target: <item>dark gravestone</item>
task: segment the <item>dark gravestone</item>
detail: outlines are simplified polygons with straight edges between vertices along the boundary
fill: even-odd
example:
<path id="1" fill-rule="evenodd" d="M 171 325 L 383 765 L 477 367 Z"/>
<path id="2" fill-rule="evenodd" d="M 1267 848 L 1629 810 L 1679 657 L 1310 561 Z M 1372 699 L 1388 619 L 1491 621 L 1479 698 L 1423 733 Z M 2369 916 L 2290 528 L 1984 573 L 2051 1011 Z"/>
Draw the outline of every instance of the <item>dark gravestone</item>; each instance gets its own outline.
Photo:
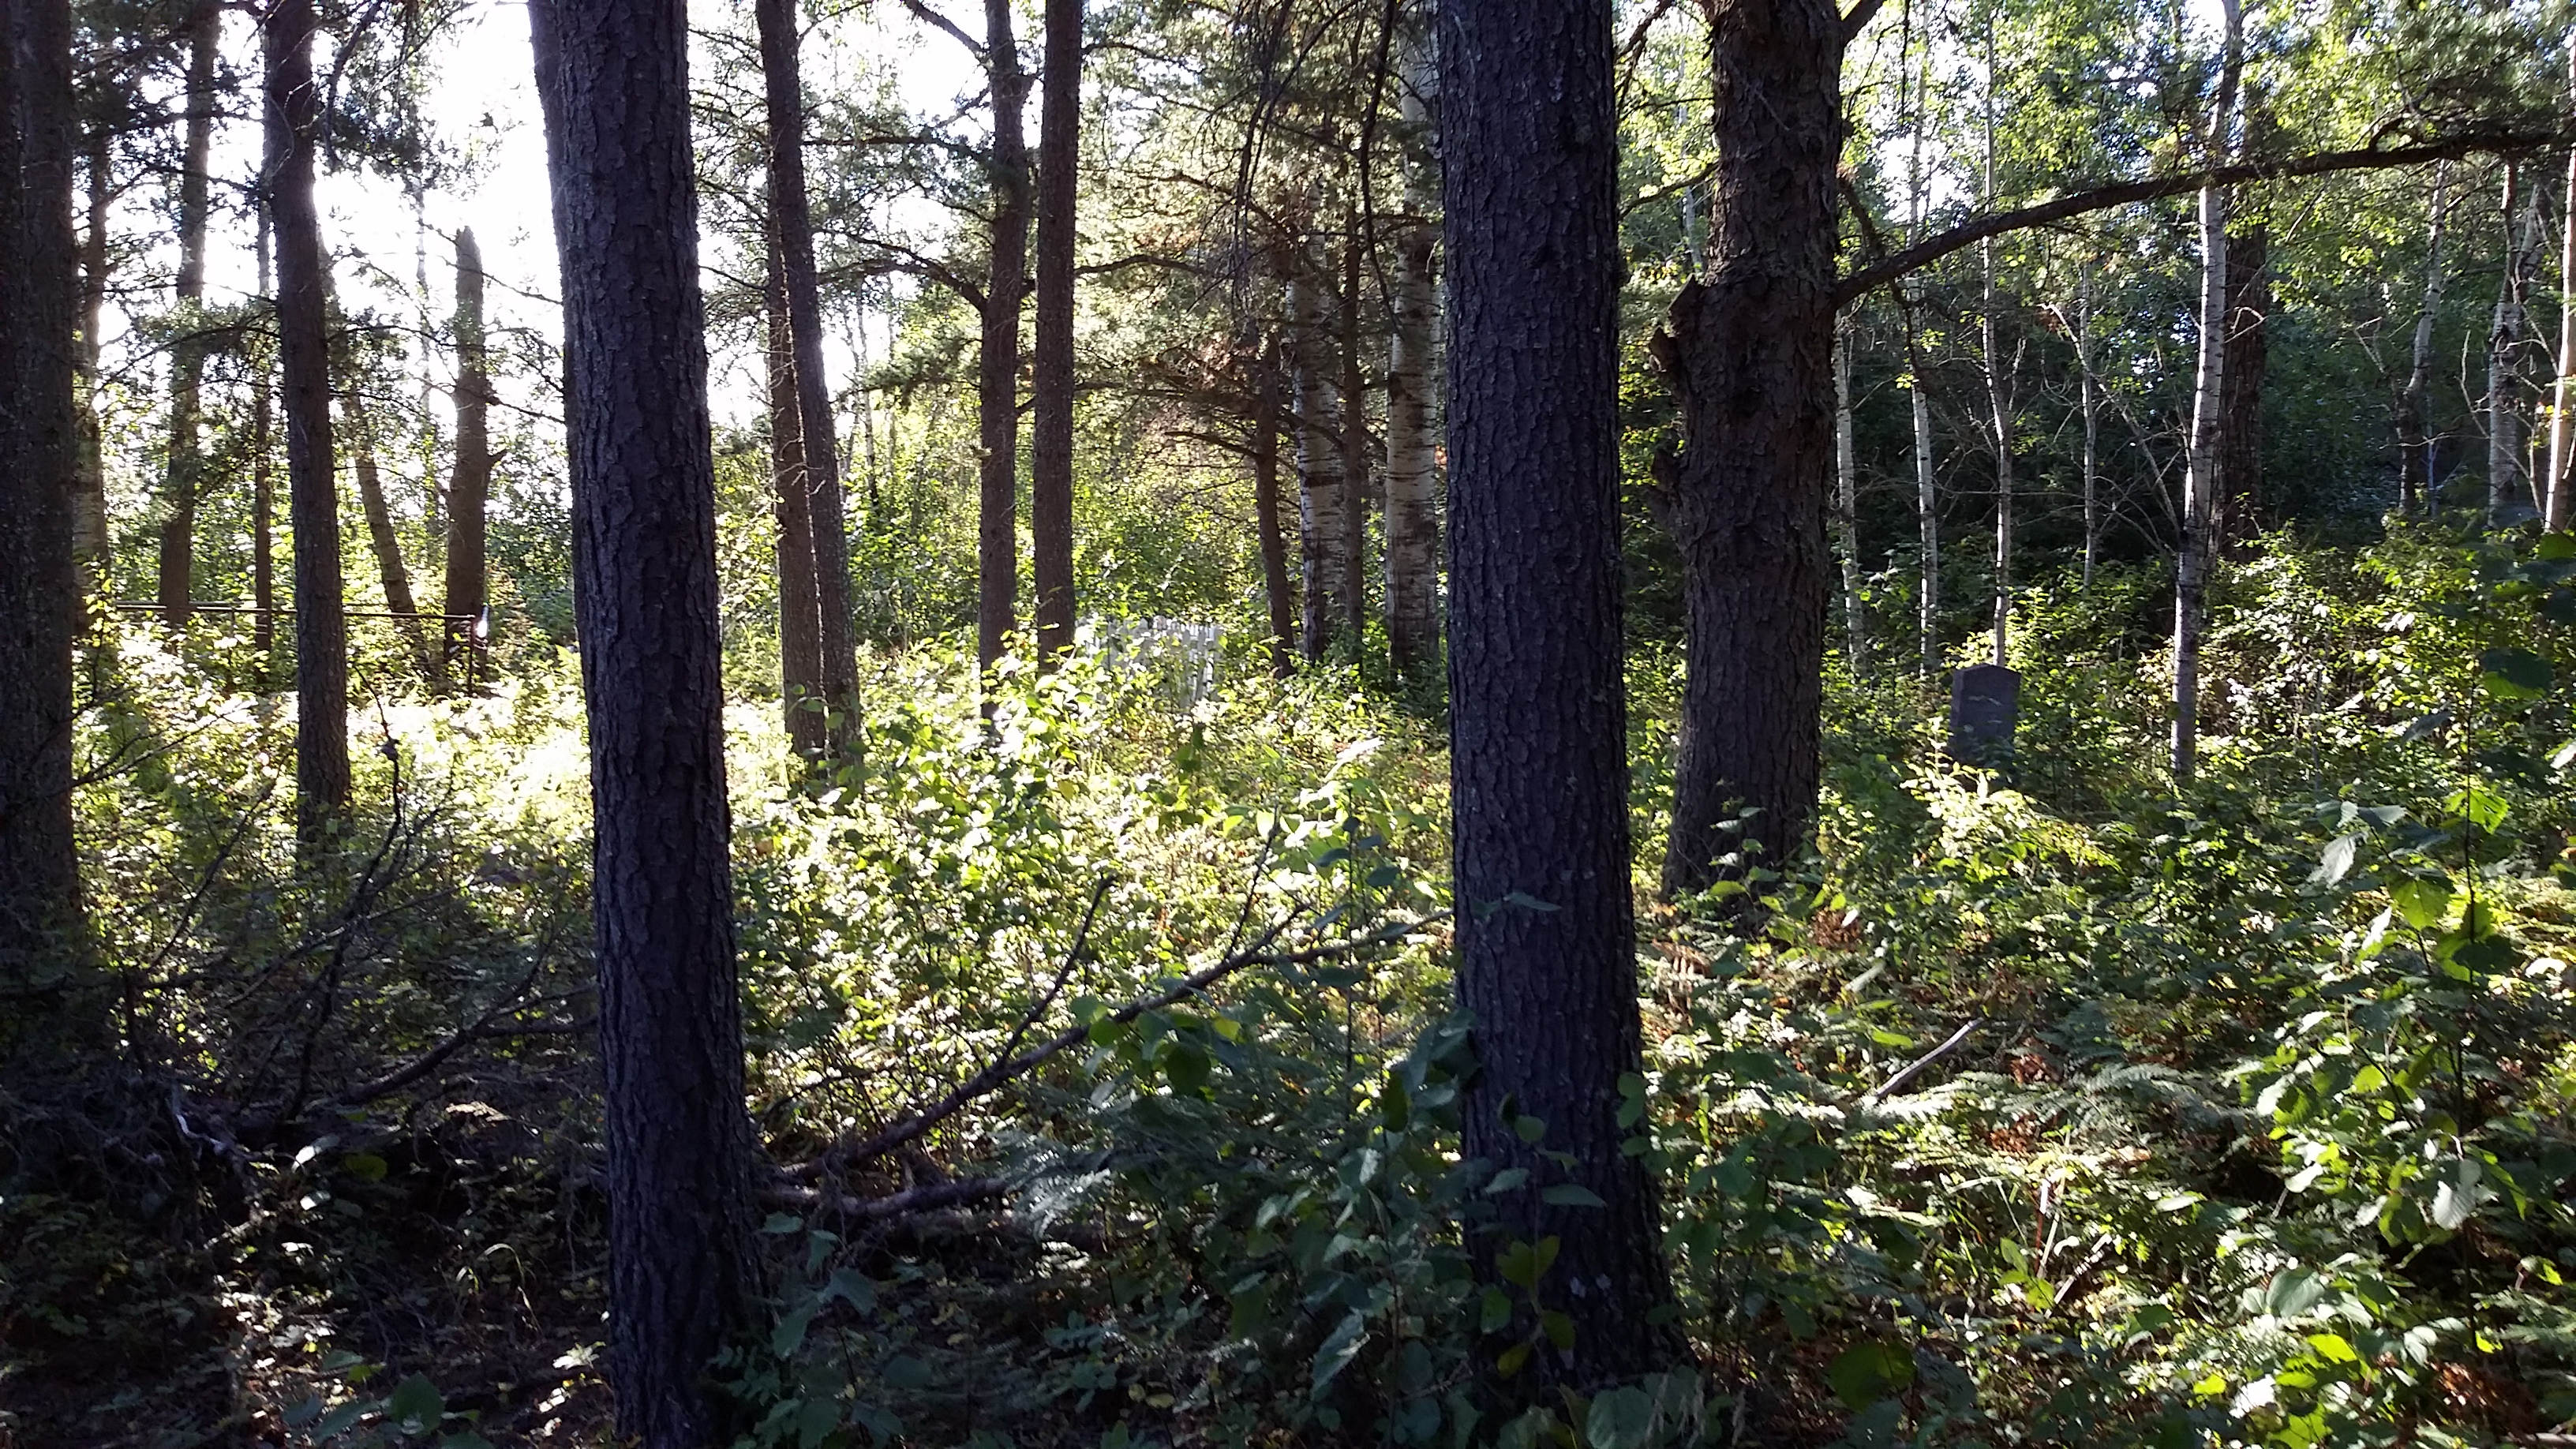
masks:
<path id="1" fill-rule="evenodd" d="M 1955 761 L 1984 768 L 2001 769 L 2010 763 L 2014 754 L 2020 680 L 2016 670 L 1992 664 L 1979 664 L 1955 671 L 1952 682 L 1948 752 Z"/>

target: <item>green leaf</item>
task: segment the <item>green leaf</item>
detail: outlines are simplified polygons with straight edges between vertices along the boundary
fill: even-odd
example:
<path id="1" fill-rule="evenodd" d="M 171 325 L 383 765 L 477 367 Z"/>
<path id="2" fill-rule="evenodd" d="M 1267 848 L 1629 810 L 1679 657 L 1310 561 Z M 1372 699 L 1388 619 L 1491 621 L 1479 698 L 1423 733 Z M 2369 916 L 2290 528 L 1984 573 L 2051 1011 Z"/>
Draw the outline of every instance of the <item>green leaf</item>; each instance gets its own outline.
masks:
<path id="1" fill-rule="evenodd" d="M 1186 1043 L 1175 1043 L 1164 1062 L 1164 1074 L 1178 1094 L 1196 1097 L 1206 1095 L 1211 1073 L 1212 1059 L 1204 1050 Z"/>
<path id="2" fill-rule="evenodd" d="M 1575 1337 L 1575 1329 L 1570 1315 L 1558 1310 L 1541 1310 L 1538 1315 L 1540 1326 L 1550 1343 L 1560 1350 L 1572 1349 Z"/>
<path id="3" fill-rule="evenodd" d="M 1366 1316 L 1358 1310 L 1351 1310 L 1327 1337 L 1318 1351 L 1314 1361 L 1310 1394 L 1320 1395 L 1324 1388 L 1351 1363 L 1368 1337 Z"/>
<path id="4" fill-rule="evenodd" d="M 1608 1389 L 1594 1398 L 1584 1421 L 1584 1439 L 1591 1449 L 1646 1449 L 1653 1443 L 1658 1425 L 1655 1401 L 1643 1388 L 1631 1386 Z"/>
<path id="5" fill-rule="evenodd" d="M 1827 1381 L 1840 1401 L 1855 1413 L 1909 1385 L 1914 1372 L 1911 1354 L 1901 1345 L 1888 1342 L 1866 1341 L 1851 1348 L 1836 1357 L 1826 1370 Z"/>
<path id="6" fill-rule="evenodd" d="M 1496 1359 L 1496 1370 L 1498 1377 L 1508 1379 L 1516 1374 L 1526 1363 L 1533 1351 L 1533 1346 L 1527 1342 L 1511 1344 Z"/>
<path id="7" fill-rule="evenodd" d="M 2328 1286 L 2319 1274 L 2304 1268 L 2291 1268 L 2278 1273 L 2267 1287 L 2264 1299 L 2264 1311 L 2278 1318 L 2295 1318 L 2305 1313 L 2324 1298 Z"/>
<path id="8" fill-rule="evenodd" d="M 2408 924 L 2417 929 L 2428 929 L 2439 925 L 2446 917 L 2453 890 L 2447 878 L 2407 877 L 2393 884 L 2390 890 L 2392 906 Z"/>
<path id="9" fill-rule="evenodd" d="M 818 1298 L 800 1303 L 783 1315 L 773 1329 L 771 1346 L 774 1353 L 783 1358 L 794 1355 L 802 1345 L 811 1320 L 822 1305 L 822 1300 Z"/>
<path id="10" fill-rule="evenodd" d="M 1536 1245 L 1515 1240 L 1497 1255 L 1497 1271 L 1504 1281 L 1527 1290 L 1533 1289 L 1555 1261 L 1560 1248 L 1560 1240 L 1552 1235 L 1541 1239 Z"/>
<path id="11" fill-rule="evenodd" d="M 2451 1174 L 2437 1186 L 2430 1215 L 2436 1226 L 2447 1232 L 2459 1230 L 2480 1204 L 2494 1197 L 2493 1191 L 2482 1184 L 2483 1165 L 2477 1157 L 2463 1156 L 2454 1160 Z"/>
<path id="12" fill-rule="evenodd" d="M 344 1156 L 341 1164 L 351 1175 L 368 1182 L 380 1182 L 387 1176 L 388 1164 L 383 1157 L 369 1153 L 355 1153 Z"/>
<path id="13" fill-rule="evenodd" d="M 1522 1186 L 1530 1176 L 1528 1169 L 1515 1167 L 1497 1172 L 1481 1191 L 1488 1195 L 1509 1192 Z"/>
<path id="14" fill-rule="evenodd" d="M 443 1398 L 430 1379 L 420 1374 L 414 1374 L 396 1387 L 385 1403 L 385 1413 L 388 1419 L 405 1427 L 406 1432 L 418 1433 L 425 1432 L 436 1424 L 444 1411 Z"/>
<path id="15" fill-rule="evenodd" d="M 820 1296 L 823 1301 L 838 1298 L 850 1304 L 853 1309 L 861 1313 L 868 1313 L 875 1307 L 876 1291 L 873 1281 L 854 1269 L 842 1268 L 832 1274 Z"/>
<path id="16" fill-rule="evenodd" d="M 1540 1192 L 1541 1201 L 1550 1205 L 1595 1208 L 1606 1208 L 1606 1202 L 1590 1190 L 1578 1184 L 1567 1183 L 1548 1186 Z"/>
<path id="17" fill-rule="evenodd" d="M 2454 792 L 2444 800 L 2444 809 L 2479 830 L 2491 833 L 2499 829 L 2509 813 L 2509 805 L 2501 796 L 2479 785 L 2471 785 Z"/>
<path id="18" fill-rule="evenodd" d="M 1538 1117 L 1524 1114 L 1513 1118 L 1512 1125 L 1514 1132 L 1524 1143 L 1535 1144 L 1544 1136 L 1546 1129 L 1545 1122 Z"/>
<path id="19" fill-rule="evenodd" d="M 2345 834 L 2331 841 L 2322 852 L 2320 868 L 2311 876 L 2312 880 L 2328 885 L 2337 884 L 2350 874 L 2356 863 L 2362 837 L 2358 834 Z"/>
<path id="20" fill-rule="evenodd" d="M 2481 685 L 2488 694 L 2501 700 L 2530 700 L 2544 697 L 2554 681 L 2554 672 L 2548 661 L 2529 651 L 2518 649 L 2490 649 L 2480 656 Z"/>
<path id="21" fill-rule="evenodd" d="M 1512 1308 L 1509 1295 L 1500 1289 L 1488 1288 L 1482 1291 L 1479 1318 L 1479 1332 L 1493 1333 L 1505 1326 L 1510 1320 Z"/>

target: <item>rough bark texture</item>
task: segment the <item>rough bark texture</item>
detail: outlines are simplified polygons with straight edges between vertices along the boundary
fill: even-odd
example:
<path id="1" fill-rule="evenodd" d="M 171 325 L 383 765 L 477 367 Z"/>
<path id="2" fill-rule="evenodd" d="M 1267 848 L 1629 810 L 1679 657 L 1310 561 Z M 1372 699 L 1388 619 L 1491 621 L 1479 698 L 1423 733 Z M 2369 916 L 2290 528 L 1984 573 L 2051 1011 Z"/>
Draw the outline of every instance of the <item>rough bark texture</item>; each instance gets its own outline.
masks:
<path id="1" fill-rule="evenodd" d="M 2267 226 L 2250 225 L 2236 229 L 2228 241 L 2228 296 L 2221 406 L 2225 417 L 2216 465 L 2221 546 L 2233 552 L 2249 544 L 2262 527 L 2263 493 L 2262 472 L 2264 384 L 2268 362 L 2268 317 L 2271 305 Z"/>
<path id="2" fill-rule="evenodd" d="M 1317 664 L 1344 650 L 1356 650 L 1359 641 L 1347 634 L 1349 569 L 1345 561 L 1354 553 L 1342 441 L 1337 425 L 1341 409 L 1330 340 L 1326 290 L 1320 283 L 1310 249 L 1300 249 L 1292 259 L 1286 293 L 1291 402 L 1299 492 L 1303 658 Z"/>
<path id="3" fill-rule="evenodd" d="M 609 1216 L 609 1349 L 619 1434 L 649 1449 L 696 1449 L 730 1440 L 739 1427 L 705 1378 L 714 1353 L 751 1324 L 758 1284 L 749 1184 L 755 1144 L 747 1115 L 730 890 L 711 444 L 690 137 L 686 10 L 680 0 L 589 6 L 533 3 L 538 66 L 556 95 L 549 147 L 569 361 L 568 453 L 574 492 L 575 563 L 595 816 L 594 887 Z"/>
<path id="4" fill-rule="evenodd" d="M 9 1000 L 7 1037 L 49 1038 L 67 999 L 47 994 L 74 985 L 70 935 L 80 920 L 72 809 L 73 645 L 79 610 L 79 581 L 72 550 L 74 477 L 79 445 L 75 398 L 78 285 L 72 215 L 74 161 L 70 15 L 67 0 L 0 0 L 0 986 Z"/>
<path id="5" fill-rule="evenodd" d="M 1278 347 L 1274 341 L 1254 364 L 1256 373 L 1251 447 L 1256 521 L 1271 634 L 1270 649 L 1274 674 L 1283 678 L 1294 672 L 1297 655 L 1296 603 L 1289 573 L 1279 494 L 1279 472 L 1282 407 Z"/>
<path id="6" fill-rule="evenodd" d="M 327 265 L 313 192 L 315 151 L 323 100 L 311 74 L 311 45 L 319 23 L 312 0 L 278 0 L 263 21 L 268 127 L 269 205 L 275 228 L 280 376 L 289 482 L 297 668 L 297 819 L 299 839 L 310 845 L 321 842 L 346 812 L 351 791 L 347 738 L 347 655 L 326 325 Z"/>
<path id="7" fill-rule="evenodd" d="M 1830 353 L 1836 222 L 1835 180 L 1842 139 L 1840 64 L 1845 32 L 1836 8 L 1823 0 L 1718 0 L 1712 11 L 1718 164 L 1711 264 L 1707 280 L 1686 285 L 1674 304 L 1662 353 L 1680 398 L 1685 438 L 1671 511 L 1686 574 L 1687 671 L 1665 889 L 1695 891 L 1732 872 L 1719 858 L 1733 853 L 1740 866 L 1791 859 L 1811 829 L 1819 776 L 1822 649 L 1829 588 L 1825 517 L 1832 444 Z M 1740 837 L 1721 826 L 1750 811 Z"/>
<path id="8" fill-rule="evenodd" d="M 1072 504 L 1075 378 L 1073 337 L 1083 12 L 1083 0 L 1045 0 L 1043 76 L 1037 185 L 1035 327 L 1033 338 L 1031 512 L 1035 640 L 1039 663 L 1043 666 L 1072 643 L 1075 620 Z"/>
<path id="9" fill-rule="evenodd" d="M 1017 415 L 1021 309 L 1024 298 L 1031 201 L 1023 113 L 1028 80 L 1018 61 L 1010 0 L 986 0 L 985 66 L 995 113 L 988 165 L 993 201 L 990 259 L 982 303 L 978 372 L 980 460 L 978 660 L 987 672 L 1000 656 L 1017 620 Z"/>
<path id="10" fill-rule="evenodd" d="M 363 516 L 388 612 L 416 617 L 394 623 L 426 680 L 437 679 L 434 657 L 419 620 L 405 562 L 382 483 L 372 438 L 372 422 L 354 376 L 342 396 L 343 417 L 347 427 L 347 442 L 359 490 Z"/>
<path id="11" fill-rule="evenodd" d="M 1391 663 L 1400 678 L 1427 678 L 1439 660 L 1439 475 L 1433 407 L 1433 340 L 1438 298 L 1434 269 L 1436 230 L 1429 223 L 1408 225 L 1401 234 L 1390 303 L 1391 341 L 1388 361 L 1384 546 L 1384 613 Z"/>
<path id="12" fill-rule="evenodd" d="M 2398 504 L 2400 515 L 2410 515 L 2429 505 L 2431 493 L 2432 446 L 2426 430 L 2434 332 L 2447 280 L 2442 258 L 2448 202 L 2448 164 L 2436 165 L 2429 211 L 2426 266 L 2421 304 L 2413 331 L 2410 370 L 2398 400 L 2396 423 L 2401 455 Z"/>
<path id="13" fill-rule="evenodd" d="M 804 133 L 798 25 L 795 0 L 757 0 L 755 8 L 762 52 L 770 143 L 768 183 L 778 257 L 786 294 L 800 425 L 801 457 L 808 496 L 819 630 L 817 646 L 828 741 L 836 751 L 855 758 L 863 737 L 858 708 L 855 623 L 850 596 L 848 542 L 835 421 L 823 356 L 823 328 L 810 208 L 803 165 Z"/>
<path id="14" fill-rule="evenodd" d="M 451 617 L 450 630 L 472 630 L 473 624 L 453 621 L 479 619 L 487 605 L 486 515 L 493 464 L 488 435 L 487 411 L 493 395 L 489 379 L 484 314 L 484 275 L 479 248 L 470 229 L 460 229 L 455 242 L 456 309 L 453 326 L 457 358 L 455 451 L 446 498 L 446 541 L 443 612 Z M 474 641 L 468 636 L 456 642 L 470 651 Z M 444 662 L 453 671 L 459 662 L 452 657 Z"/>
<path id="15" fill-rule="evenodd" d="M 201 378 L 207 347 L 193 335 L 198 325 L 189 314 L 203 298 L 209 206 L 209 157 L 215 105 L 214 76 L 221 10 L 215 0 L 199 0 L 186 21 L 189 51 L 178 236 L 180 252 L 174 291 L 184 331 L 171 348 L 172 375 L 169 443 L 163 489 L 164 516 L 159 534 L 158 599 L 164 620 L 176 629 L 189 621 L 195 517 L 203 467 L 199 438 Z"/>
<path id="16" fill-rule="evenodd" d="M 801 759 L 818 759 L 827 745 L 826 721 L 822 712 L 821 611 L 817 589 L 810 490 L 806 486 L 794 354 L 783 279 L 774 242 L 767 250 L 767 378 L 779 596 L 782 707 L 790 745 Z"/>
<path id="17" fill-rule="evenodd" d="M 1539 1295 L 1574 1319 L 1571 1350 L 1541 1353 L 1535 1379 L 1591 1386 L 1683 1362 L 1680 1337 L 1651 1320 L 1670 1296 L 1650 1178 L 1622 1148 L 1619 1079 L 1640 1061 L 1624 734 L 1616 433 L 1616 209 L 1610 6 L 1606 0 L 1448 0 L 1438 12 L 1445 133 L 1445 247 L 1450 266 L 1451 690 L 1455 875 L 1459 909 L 1458 986 L 1481 1065 L 1462 1106 L 1467 1155 L 1530 1174 L 1524 1186 L 1495 1196 L 1497 1223 L 1472 1251 L 1483 1266 L 1510 1242 L 1556 1240 L 1561 1252 Z M 1571 1178 L 1601 1198 L 1604 1207 L 1550 1206 L 1540 1190 Z M 1513 1129 L 1519 1116 L 1543 1123 L 1534 1144 Z"/>

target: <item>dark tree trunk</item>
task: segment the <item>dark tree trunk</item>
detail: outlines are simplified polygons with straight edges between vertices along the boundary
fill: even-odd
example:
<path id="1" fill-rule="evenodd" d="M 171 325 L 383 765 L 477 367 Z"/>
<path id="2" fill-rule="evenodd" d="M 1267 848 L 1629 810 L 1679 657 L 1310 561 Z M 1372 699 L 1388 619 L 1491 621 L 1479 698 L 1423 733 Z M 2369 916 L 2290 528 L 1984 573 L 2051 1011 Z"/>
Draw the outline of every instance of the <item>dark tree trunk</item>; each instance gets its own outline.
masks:
<path id="1" fill-rule="evenodd" d="M 342 396 L 343 415 L 348 429 L 348 444 L 359 489 L 362 512 L 388 611 L 412 617 L 394 622 L 425 681 L 437 679 L 434 657 L 421 627 L 405 561 L 386 498 L 372 442 L 372 421 L 359 390 L 361 380 L 352 376 Z"/>
<path id="2" fill-rule="evenodd" d="M 1289 574 L 1286 543 L 1280 511 L 1279 480 L 1281 413 L 1280 361 L 1274 341 L 1253 364 L 1256 373 L 1251 444 L 1256 521 L 1271 635 L 1272 672 L 1283 679 L 1294 672 L 1297 655 L 1296 604 Z"/>
<path id="3" fill-rule="evenodd" d="M 2267 226 L 2251 225 L 2233 232 L 2228 243 L 2228 312 L 2221 386 L 2223 418 L 2216 469 L 2221 546 L 2232 554 L 2243 549 L 2262 527 L 2262 411 L 2267 354 L 2267 320 L 2271 305 Z"/>
<path id="4" fill-rule="evenodd" d="M 72 810 L 73 659 L 80 589 L 73 551 L 73 495 L 79 443 L 75 401 L 78 276 L 72 217 L 74 174 L 71 21 L 67 0 L 8 0 L 0 5 L 0 989 L 11 1001 L 3 1045 L 57 1045 L 71 974 L 81 910 Z"/>
<path id="5" fill-rule="evenodd" d="M 1020 313 L 1024 298 L 1031 199 L 1023 111 L 1028 81 L 1018 61 L 1010 0 L 986 0 L 985 61 L 994 114 L 988 166 L 993 197 L 993 217 L 988 274 L 983 291 L 978 376 L 980 446 L 978 662 L 985 672 L 998 660 L 1017 620 L 1017 376 L 1020 354 Z"/>
<path id="6" fill-rule="evenodd" d="M 1348 507 L 1343 438 L 1337 424 L 1342 412 L 1325 302 L 1328 291 L 1317 274 L 1320 270 L 1311 245 L 1292 250 L 1285 292 L 1288 362 L 1298 484 L 1303 659 L 1310 664 L 1322 663 L 1347 650 L 1355 658 L 1359 640 L 1347 634 L 1349 570 L 1343 561 L 1358 546 L 1349 534 L 1354 512 Z"/>
<path id="7" fill-rule="evenodd" d="M 1539 1283 L 1540 1301 L 1573 1317 L 1572 1349 L 1542 1352 L 1533 1378 L 1585 1387 L 1684 1362 L 1686 1347 L 1654 1314 L 1671 1296 L 1651 1182 L 1639 1159 L 1622 1152 L 1620 1077 L 1639 1070 L 1640 1038 L 1630 876 L 1617 489 L 1617 213 L 1610 4 L 1605 0 L 1450 0 L 1439 8 L 1450 319 L 1451 689 L 1459 991 L 1482 1067 L 1462 1104 L 1467 1155 L 1530 1174 L 1524 1186 L 1496 1195 L 1496 1226 L 1473 1256 L 1489 1265 L 1510 1241 L 1557 1241 L 1560 1256 Z M 1598 1208 L 1549 1204 L 1541 1192 L 1570 1178 L 1603 1200 Z M 1543 1122 L 1532 1143 L 1507 1118 Z"/>
<path id="8" fill-rule="evenodd" d="M 803 118 L 798 23 L 794 0 L 757 0 L 755 7 L 762 51 L 770 138 L 769 197 L 775 223 L 775 240 L 786 297 L 799 417 L 800 456 L 807 494 L 818 619 L 819 688 L 826 705 L 826 732 L 833 747 L 854 757 L 862 740 L 857 694 L 855 623 L 850 598 L 848 546 L 835 424 L 823 358 L 822 321 L 809 201 L 803 165 Z"/>
<path id="9" fill-rule="evenodd" d="M 277 0 L 263 22 L 268 117 L 269 199 L 277 250 L 277 322 L 289 482 L 297 661 L 297 824 L 299 841 L 318 845 L 345 814 L 351 789 L 347 746 L 347 655 L 325 313 L 328 277 L 313 189 L 316 142 L 322 118 L 321 95 L 313 80 L 310 49 L 319 23 L 312 0 Z"/>
<path id="10" fill-rule="evenodd" d="M 779 596 L 782 705 L 790 746 L 801 760 L 819 760 L 827 742 L 821 699 L 821 613 L 817 596 L 810 493 L 806 487 L 793 349 L 782 275 L 774 243 L 767 249 L 767 378 Z"/>
<path id="11" fill-rule="evenodd" d="M 1434 424 L 1432 355 L 1437 296 L 1434 263 L 1437 230 L 1427 223 L 1404 228 L 1390 306 L 1384 539 L 1384 610 L 1391 663 L 1399 676 L 1412 681 L 1433 675 L 1439 656 L 1438 562 L 1440 481 Z"/>
<path id="12" fill-rule="evenodd" d="M 1045 0 L 1043 78 L 1037 184 L 1035 329 L 1033 341 L 1031 512 L 1036 648 L 1042 666 L 1072 643 L 1075 620 L 1073 569 L 1074 302 L 1083 12 L 1083 0 Z"/>
<path id="13" fill-rule="evenodd" d="M 486 515 L 493 460 L 489 444 L 487 414 L 493 395 L 489 379 L 484 313 L 484 274 L 478 245 L 470 229 L 461 229 L 456 237 L 456 311 L 453 325 L 457 358 L 455 451 L 446 500 L 443 614 L 451 616 L 445 644 L 445 666 L 453 671 L 458 662 L 452 655 L 460 648 L 470 653 L 477 643 L 471 634 L 487 607 Z"/>
<path id="14" fill-rule="evenodd" d="M 1685 438 L 1670 510 L 1686 572 L 1687 674 L 1664 887 L 1676 893 L 1701 889 L 1754 863 L 1792 860 L 1811 830 L 1819 780 L 1821 679 L 1830 564 L 1824 520 L 1833 459 L 1831 354 L 1836 233 L 1835 182 L 1842 138 L 1840 72 L 1845 30 L 1836 8 L 1822 0 L 1716 0 L 1713 33 L 1718 149 L 1712 266 L 1706 281 L 1684 286 L 1659 347 L 1680 400 Z M 1763 850 L 1742 849 L 1732 867 L 1718 863 L 1744 840 L 1759 840 Z M 1748 813 L 1741 838 L 1720 827 Z"/>
<path id="15" fill-rule="evenodd" d="M 205 252 L 210 211 L 208 170 L 215 102 L 215 68 L 221 10 L 215 0 L 199 0 L 185 23 L 190 45 L 179 218 L 180 255 L 175 287 L 183 332 L 172 348 L 172 393 L 168 454 L 163 493 L 165 514 L 159 536 L 158 599 L 163 618 L 173 628 L 185 627 L 190 615 L 195 517 L 201 483 L 200 388 L 206 346 L 194 335 L 200 325 L 191 312 L 203 298 Z"/>
<path id="16" fill-rule="evenodd" d="M 568 455 L 574 493 L 574 549 L 595 818 L 593 887 L 605 1095 L 610 1367 L 620 1434 L 648 1449 L 705 1449 L 742 1428 L 706 1379 L 713 1356 L 751 1324 L 758 1284 L 749 1183 L 755 1144 L 747 1114 L 730 886 L 713 474 L 690 131 L 686 10 L 680 0 L 601 6 L 531 4 L 541 91 L 552 89 L 549 151 L 569 364 Z"/>

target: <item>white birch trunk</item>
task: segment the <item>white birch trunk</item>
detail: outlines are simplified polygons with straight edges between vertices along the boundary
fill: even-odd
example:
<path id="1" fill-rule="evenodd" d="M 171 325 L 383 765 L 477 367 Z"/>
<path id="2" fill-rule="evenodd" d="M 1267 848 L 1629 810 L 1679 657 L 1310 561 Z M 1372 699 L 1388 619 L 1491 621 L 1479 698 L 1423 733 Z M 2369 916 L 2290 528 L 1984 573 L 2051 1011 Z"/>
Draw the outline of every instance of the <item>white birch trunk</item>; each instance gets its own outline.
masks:
<path id="1" fill-rule="evenodd" d="M 1837 326 L 1834 339 L 1833 365 L 1835 382 L 1836 512 L 1846 630 L 1845 651 L 1846 665 L 1856 677 L 1866 671 L 1868 648 L 1866 608 L 1861 594 L 1857 500 L 1857 473 L 1850 371 L 1850 328 L 1847 320 Z"/>
<path id="2" fill-rule="evenodd" d="M 2226 192 L 2211 186 L 2198 193 L 2202 249 L 2202 281 L 2192 431 L 2187 456 L 2182 544 L 2177 564 L 2172 660 L 2171 772 L 2177 790 L 2189 786 L 2196 772 L 2200 636 L 2204 625 L 2207 581 L 2214 555 L 2215 475 L 2221 422 L 2227 285 Z M 2219 91 L 2211 116 L 2209 150 L 2212 164 L 2223 164 L 2230 152 L 2242 60 L 2242 28 L 2240 0 L 2223 0 L 2225 36 Z"/>

